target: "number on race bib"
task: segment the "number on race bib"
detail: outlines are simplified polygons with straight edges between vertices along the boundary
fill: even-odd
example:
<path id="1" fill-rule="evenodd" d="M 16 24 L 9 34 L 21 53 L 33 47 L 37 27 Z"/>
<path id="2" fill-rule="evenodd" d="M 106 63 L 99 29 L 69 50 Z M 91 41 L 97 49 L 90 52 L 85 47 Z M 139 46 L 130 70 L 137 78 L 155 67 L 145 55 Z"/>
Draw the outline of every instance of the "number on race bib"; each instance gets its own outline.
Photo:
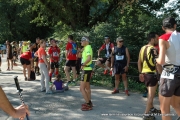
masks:
<path id="1" fill-rule="evenodd" d="M 116 60 L 123 60 L 124 59 L 124 55 L 118 56 L 117 54 L 116 56 Z"/>
<path id="2" fill-rule="evenodd" d="M 163 69 L 161 76 L 161 78 L 172 79 L 174 79 L 174 74 L 167 72 L 164 70 Z"/>

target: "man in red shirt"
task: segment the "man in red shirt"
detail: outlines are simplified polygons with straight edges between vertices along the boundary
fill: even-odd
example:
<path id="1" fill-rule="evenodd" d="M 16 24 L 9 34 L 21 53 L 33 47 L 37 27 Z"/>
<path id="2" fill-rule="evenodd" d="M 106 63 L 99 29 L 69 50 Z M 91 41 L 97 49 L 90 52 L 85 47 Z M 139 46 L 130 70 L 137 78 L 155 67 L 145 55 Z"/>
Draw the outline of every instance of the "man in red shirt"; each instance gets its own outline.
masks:
<path id="1" fill-rule="evenodd" d="M 49 48 L 48 53 L 50 57 L 50 68 L 51 66 L 49 76 L 50 76 L 50 80 L 51 82 L 52 75 L 54 71 L 55 68 L 55 75 L 57 76 L 59 72 L 59 63 L 60 53 L 60 49 L 57 45 L 55 40 L 53 40 L 55 39 L 51 40 L 51 45 L 53 45 Z"/>
<path id="2" fill-rule="evenodd" d="M 66 46 L 66 50 L 65 54 L 66 58 L 66 64 L 64 69 L 65 71 L 68 82 L 69 84 L 71 82 L 70 77 L 69 70 L 71 66 L 73 73 L 73 81 L 75 81 L 76 77 L 76 70 L 75 65 L 76 67 L 77 53 L 77 46 L 74 46 L 75 42 L 73 40 L 73 36 L 72 35 L 68 35 L 68 42 Z M 73 52 L 74 49 L 76 49 L 76 53 Z"/>
<path id="3" fill-rule="evenodd" d="M 105 69 L 104 74 L 107 74 L 108 70 L 110 71 L 110 76 L 111 74 L 112 76 L 112 72 L 110 70 L 111 60 L 111 55 L 110 57 L 112 50 L 112 49 L 114 46 L 114 44 L 110 42 L 110 37 L 106 35 L 104 38 L 105 42 L 98 51 L 98 62 L 97 60 L 96 65 Z M 105 56 L 103 58 L 99 58 L 100 54 L 100 52 L 103 50 L 105 50 Z M 106 63 L 105 64 L 105 65 L 102 64 Z"/>

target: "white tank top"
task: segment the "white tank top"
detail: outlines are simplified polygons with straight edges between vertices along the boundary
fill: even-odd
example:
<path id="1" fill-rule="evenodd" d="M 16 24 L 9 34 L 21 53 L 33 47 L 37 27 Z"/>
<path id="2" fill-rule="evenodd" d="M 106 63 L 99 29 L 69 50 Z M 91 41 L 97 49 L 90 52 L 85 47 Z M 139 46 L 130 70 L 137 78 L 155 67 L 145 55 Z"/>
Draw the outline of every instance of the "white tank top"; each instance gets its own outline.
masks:
<path id="1" fill-rule="evenodd" d="M 165 56 L 165 63 L 168 64 L 172 64 L 180 66 L 180 33 L 179 33 L 176 31 L 172 32 L 172 33 L 167 41 L 169 42 L 170 46 L 167 50 Z"/>

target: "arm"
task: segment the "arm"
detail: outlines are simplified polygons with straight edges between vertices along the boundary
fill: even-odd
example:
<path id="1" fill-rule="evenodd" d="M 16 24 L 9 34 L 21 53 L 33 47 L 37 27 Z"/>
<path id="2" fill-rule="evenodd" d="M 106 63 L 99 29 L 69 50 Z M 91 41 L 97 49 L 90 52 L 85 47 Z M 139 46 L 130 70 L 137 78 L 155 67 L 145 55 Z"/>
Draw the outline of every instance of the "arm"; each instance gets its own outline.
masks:
<path id="1" fill-rule="evenodd" d="M 126 53 L 127 61 L 127 65 L 125 66 L 129 67 L 130 59 L 130 55 L 127 47 L 126 49 Z"/>
<path id="2" fill-rule="evenodd" d="M 141 51 L 140 49 L 138 60 L 138 70 L 140 74 L 142 71 L 142 66 L 141 55 Z"/>
<path id="3" fill-rule="evenodd" d="M 91 61 L 91 55 L 89 55 L 88 54 L 87 59 L 83 64 L 84 66 Z"/>
<path id="4" fill-rule="evenodd" d="M 12 105 L 11 105 L 4 92 L 0 86 L 0 108 L 5 112 L 11 116 L 14 116 L 15 114 L 15 110 Z"/>
<path id="5" fill-rule="evenodd" d="M 98 52 L 98 58 L 100 55 L 101 49 L 99 49 Z"/>
<path id="6" fill-rule="evenodd" d="M 111 54 L 111 68 L 113 68 L 114 64 L 114 54 L 113 56 L 114 52 L 114 48 L 113 47 Z"/>
<path id="7" fill-rule="evenodd" d="M 161 39 L 159 41 L 159 47 L 160 49 L 159 56 L 156 60 L 157 63 L 161 65 L 164 65 L 165 63 L 165 54 L 167 47 L 166 48 L 167 41 L 165 41 Z"/>
<path id="8" fill-rule="evenodd" d="M 49 64 L 47 60 L 46 55 L 42 55 L 42 58 L 46 65 L 49 66 Z"/>

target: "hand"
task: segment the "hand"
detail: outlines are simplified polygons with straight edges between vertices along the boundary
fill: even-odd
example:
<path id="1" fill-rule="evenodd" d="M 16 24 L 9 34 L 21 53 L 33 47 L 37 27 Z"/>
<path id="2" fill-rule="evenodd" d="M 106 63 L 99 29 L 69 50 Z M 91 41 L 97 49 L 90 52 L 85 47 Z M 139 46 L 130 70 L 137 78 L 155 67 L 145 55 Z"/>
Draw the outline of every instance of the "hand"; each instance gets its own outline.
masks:
<path id="1" fill-rule="evenodd" d="M 28 114 L 29 116 L 29 113 L 30 115 L 29 110 L 27 105 L 21 105 L 15 108 L 15 112 L 13 116 L 11 117 L 18 118 L 21 120 L 25 120 L 23 119 L 26 118 L 26 114 Z"/>
<path id="2" fill-rule="evenodd" d="M 50 70 L 50 64 L 48 64 L 47 67 L 48 70 Z"/>
<path id="3" fill-rule="evenodd" d="M 112 66 L 110 70 L 113 71 L 114 71 L 114 68 Z"/>
<path id="4" fill-rule="evenodd" d="M 141 74 L 139 74 L 139 80 L 142 82 L 144 82 L 144 76 L 141 72 Z"/>
<path id="5" fill-rule="evenodd" d="M 84 67 L 82 64 L 81 67 L 82 71 Z"/>
<path id="6" fill-rule="evenodd" d="M 128 70 L 128 66 L 125 66 L 124 69 L 126 73 Z"/>

